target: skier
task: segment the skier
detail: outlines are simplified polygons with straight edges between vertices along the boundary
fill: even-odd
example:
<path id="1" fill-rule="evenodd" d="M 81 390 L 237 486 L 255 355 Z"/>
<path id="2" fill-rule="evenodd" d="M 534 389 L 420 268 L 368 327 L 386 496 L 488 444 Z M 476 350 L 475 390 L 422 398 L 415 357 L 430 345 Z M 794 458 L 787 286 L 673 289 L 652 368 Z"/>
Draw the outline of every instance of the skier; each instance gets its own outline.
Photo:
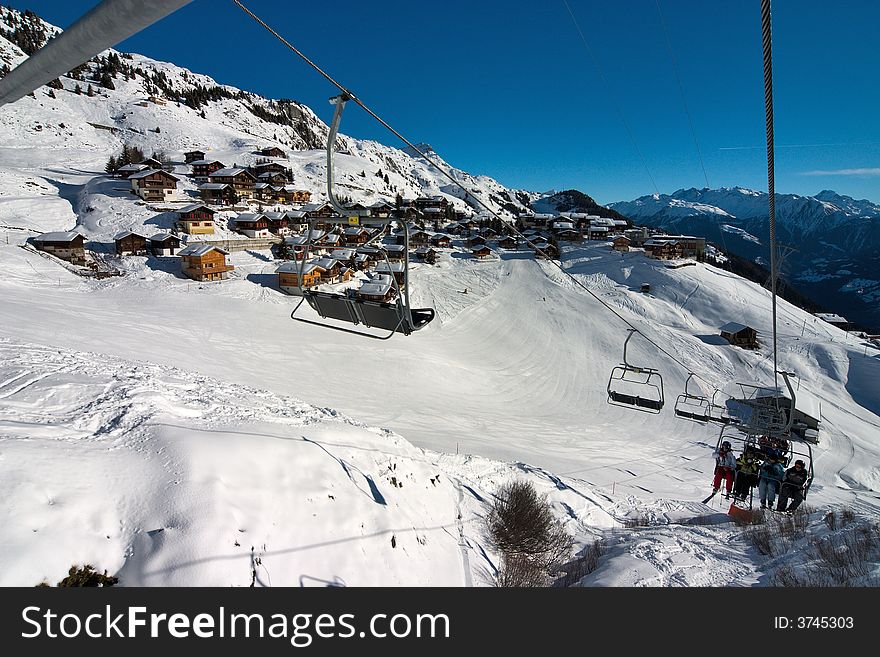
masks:
<path id="1" fill-rule="evenodd" d="M 797 460 L 794 466 L 786 471 L 782 484 L 779 496 L 777 511 L 782 512 L 793 512 L 803 502 L 803 488 L 808 476 L 803 460 Z M 792 504 L 788 506 L 789 497 L 792 499 Z"/>
<path id="2" fill-rule="evenodd" d="M 761 466 L 759 472 L 759 483 L 758 485 L 761 508 L 773 508 L 776 495 L 785 473 L 782 464 L 774 458 L 768 458 Z"/>
<path id="3" fill-rule="evenodd" d="M 714 476 L 712 497 L 719 491 L 722 478 L 726 479 L 726 490 L 728 498 L 732 489 L 736 464 L 736 459 L 731 449 L 731 445 L 729 441 L 724 441 L 719 449 L 714 452 L 716 463 Z"/>
<path id="4" fill-rule="evenodd" d="M 752 450 L 747 448 L 743 453 L 736 461 L 736 472 L 734 496 L 744 501 L 749 495 L 751 488 L 755 486 L 758 482 L 758 475 L 759 465 Z"/>

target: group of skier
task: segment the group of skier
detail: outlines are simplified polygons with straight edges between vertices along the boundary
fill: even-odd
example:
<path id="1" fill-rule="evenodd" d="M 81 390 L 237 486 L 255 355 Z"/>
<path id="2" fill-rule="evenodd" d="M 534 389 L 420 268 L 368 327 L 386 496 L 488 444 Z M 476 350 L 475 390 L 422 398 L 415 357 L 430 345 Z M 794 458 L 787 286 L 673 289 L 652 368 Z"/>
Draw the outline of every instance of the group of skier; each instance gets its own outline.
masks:
<path id="1" fill-rule="evenodd" d="M 753 487 L 757 485 L 762 509 L 773 509 L 778 493 L 778 501 L 775 510 L 781 512 L 793 512 L 802 503 L 804 496 L 804 489 L 809 475 L 804 463 L 801 459 L 796 460 L 793 466 L 785 470 L 783 465 L 784 457 L 777 453 L 768 454 L 747 445 L 738 459 L 734 454 L 729 441 L 724 441 L 714 454 L 716 461 L 713 484 L 713 491 L 709 499 L 719 491 L 723 479 L 725 481 L 727 496 L 736 499 L 744 500 L 748 498 Z"/>

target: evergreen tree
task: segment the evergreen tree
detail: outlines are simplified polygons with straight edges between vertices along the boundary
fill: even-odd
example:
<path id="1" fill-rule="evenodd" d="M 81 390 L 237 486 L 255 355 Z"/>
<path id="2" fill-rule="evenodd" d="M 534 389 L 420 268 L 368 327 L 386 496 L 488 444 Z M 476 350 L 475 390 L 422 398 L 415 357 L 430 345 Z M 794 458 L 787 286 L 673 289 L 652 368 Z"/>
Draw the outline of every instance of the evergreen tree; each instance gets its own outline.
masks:
<path id="1" fill-rule="evenodd" d="M 117 161 L 116 157 L 111 155 L 105 167 L 105 172 L 111 174 L 116 172 L 119 167 L 118 161 Z"/>
<path id="2" fill-rule="evenodd" d="M 90 97 L 94 97 L 95 93 L 91 84 L 89 84 L 88 87 L 87 92 L 87 96 Z"/>
<path id="3" fill-rule="evenodd" d="M 115 86 L 109 73 L 105 71 L 102 75 L 100 79 L 101 86 L 105 88 L 113 90 Z"/>
<path id="4" fill-rule="evenodd" d="M 82 90 L 79 84 L 76 84 L 74 90 L 75 94 L 80 95 L 82 94 Z"/>

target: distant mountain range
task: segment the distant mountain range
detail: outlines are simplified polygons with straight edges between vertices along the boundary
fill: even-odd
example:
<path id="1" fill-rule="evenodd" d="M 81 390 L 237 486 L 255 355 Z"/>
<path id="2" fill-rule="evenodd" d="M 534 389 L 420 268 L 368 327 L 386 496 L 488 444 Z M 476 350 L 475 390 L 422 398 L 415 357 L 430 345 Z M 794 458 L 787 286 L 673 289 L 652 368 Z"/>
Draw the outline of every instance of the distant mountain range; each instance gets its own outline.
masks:
<path id="1" fill-rule="evenodd" d="M 880 205 L 825 190 L 813 196 L 776 194 L 776 233 L 781 255 L 781 271 L 783 278 L 830 311 L 834 311 L 873 331 L 880 329 Z M 611 203 L 610 207 L 638 223 L 676 232 L 702 236 L 735 254 L 769 266 L 768 193 L 738 187 L 716 189 L 681 189 L 670 195 L 649 195 L 626 202 Z"/>

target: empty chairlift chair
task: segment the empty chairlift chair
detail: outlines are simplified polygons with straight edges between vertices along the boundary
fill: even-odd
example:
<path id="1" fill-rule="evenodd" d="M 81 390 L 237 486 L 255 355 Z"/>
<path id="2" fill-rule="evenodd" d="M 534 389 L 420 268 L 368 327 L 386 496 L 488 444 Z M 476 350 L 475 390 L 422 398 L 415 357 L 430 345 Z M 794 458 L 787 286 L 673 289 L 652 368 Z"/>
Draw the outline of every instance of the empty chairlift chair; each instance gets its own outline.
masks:
<path id="1" fill-rule="evenodd" d="M 685 391 L 677 397 L 674 408 L 675 415 L 686 419 L 704 423 L 712 420 L 711 410 L 712 404 L 708 397 L 691 392 L 689 387 L 694 374 L 690 372 L 685 385 Z"/>
<path id="2" fill-rule="evenodd" d="M 394 294 L 394 301 L 378 301 L 359 298 L 348 291 L 341 293 L 303 289 L 303 298 L 290 315 L 297 321 L 376 339 L 387 339 L 398 333 L 408 335 L 423 328 L 434 319 L 435 313 L 431 308 L 414 309 L 410 307 L 408 277 L 409 227 L 403 219 L 405 256 L 403 264 L 402 280 L 398 282 L 386 252 L 382 251 L 391 278 Z M 372 226 L 379 229 L 371 240 L 366 242 L 366 246 L 381 238 L 389 224 L 396 217 L 378 218 L 368 216 L 370 210 L 352 211 L 344 208 L 337 200 L 333 191 L 333 167 L 332 154 L 344 106 L 350 97 L 343 94 L 330 100 L 336 106 L 327 141 L 327 180 L 328 198 L 339 216 L 320 219 L 324 223 L 334 223 L 352 226 Z M 323 319 L 329 319 L 389 332 L 386 336 L 315 321 L 297 316 L 297 311 L 304 301 Z M 312 220 L 300 268 L 304 268 L 310 253 L 315 224 Z"/>
<path id="3" fill-rule="evenodd" d="M 637 330 L 629 328 L 629 334 L 624 344 L 623 363 L 613 368 L 607 385 L 608 402 L 615 405 L 625 406 L 652 413 L 660 413 L 664 403 L 663 382 L 658 370 L 653 368 L 635 366 L 629 363 L 627 357 L 627 347 L 629 341 Z"/>

